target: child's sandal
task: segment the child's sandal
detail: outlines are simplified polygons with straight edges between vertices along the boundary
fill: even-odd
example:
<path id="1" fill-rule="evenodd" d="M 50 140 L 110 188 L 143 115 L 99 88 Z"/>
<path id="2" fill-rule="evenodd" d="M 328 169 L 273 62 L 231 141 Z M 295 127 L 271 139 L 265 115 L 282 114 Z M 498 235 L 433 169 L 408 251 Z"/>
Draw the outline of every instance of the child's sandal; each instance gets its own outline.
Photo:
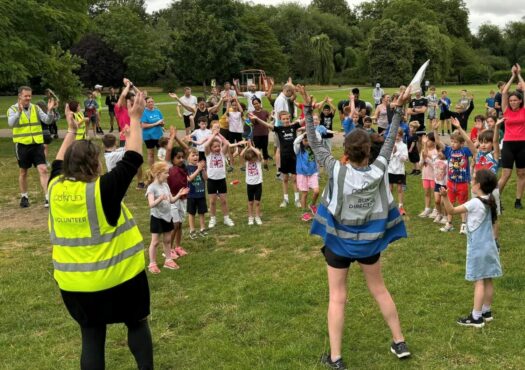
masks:
<path id="1" fill-rule="evenodd" d="M 175 270 L 179 269 L 180 268 L 173 260 L 169 259 L 167 260 L 166 260 L 163 267 L 168 269 Z"/>
<path id="2" fill-rule="evenodd" d="M 153 274 L 159 274 L 161 272 L 156 263 L 150 263 L 148 267 L 149 272 Z"/>
<path id="3" fill-rule="evenodd" d="M 183 247 L 179 246 L 178 246 L 171 252 L 175 252 L 177 255 L 182 257 L 183 256 L 187 255 L 188 253 Z"/>

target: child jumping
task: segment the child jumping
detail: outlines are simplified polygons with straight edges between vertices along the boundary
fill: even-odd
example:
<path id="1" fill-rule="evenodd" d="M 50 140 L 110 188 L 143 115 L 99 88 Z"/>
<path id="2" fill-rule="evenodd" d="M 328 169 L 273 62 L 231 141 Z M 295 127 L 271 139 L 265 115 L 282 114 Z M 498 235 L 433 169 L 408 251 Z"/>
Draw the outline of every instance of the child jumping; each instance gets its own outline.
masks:
<path id="1" fill-rule="evenodd" d="M 398 314 L 394 302 L 383 281 L 379 260 L 380 254 L 392 242 L 407 235 L 403 220 L 388 189 L 385 176 L 399 126 L 400 116 L 398 110 L 394 115 L 390 133 L 383 146 L 377 159 L 369 166 L 369 159 L 371 143 L 370 135 L 361 129 L 354 129 L 345 137 L 344 150 L 345 155 L 343 161 L 336 160 L 316 136 L 309 96 L 303 86 L 298 85 L 297 90 L 302 94 L 305 104 L 307 138 L 319 164 L 323 165 L 330 178 L 312 225 L 311 233 L 322 237 L 325 245 L 322 249 L 327 265 L 329 291 L 328 328 L 330 343 L 330 354 L 323 356 L 322 362 L 330 367 L 342 369 L 346 368 L 341 356 L 341 352 L 345 307 L 347 295 L 347 277 L 350 264 L 355 261 L 360 264 L 370 291 L 376 300 L 385 319 L 392 333 L 393 339 L 390 349 L 398 358 L 410 356 L 400 325 Z M 408 100 L 410 92 L 410 87 L 396 102 L 400 107 Z"/>
<path id="2" fill-rule="evenodd" d="M 175 196 L 172 196 L 167 180 L 169 175 L 169 166 L 164 162 L 155 162 L 147 175 L 147 182 L 149 185 L 146 191 L 146 195 L 150 209 L 150 231 L 152 234 L 151 242 L 149 248 L 149 257 L 150 261 L 148 269 L 151 273 L 156 274 L 161 273 L 156 261 L 157 247 L 161 238 L 164 245 L 164 254 L 165 258 L 164 268 L 171 269 L 178 269 L 179 267 L 174 260 L 179 257 L 171 251 L 171 233 L 174 227 L 172 222 L 171 207 L 171 203 L 173 203 L 188 193 L 189 188 L 181 188 Z"/>
<path id="3" fill-rule="evenodd" d="M 472 190 L 476 197 L 460 206 L 454 207 L 447 196 L 447 189 L 442 188 L 441 192 L 444 197 L 445 208 L 449 214 L 468 214 L 467 223 L 467 256 L 465 280 L 474 282 L 474 302 L 472 312 L 467 316 L 456 321 L 460 325 L 480 328 L 493 319 L 491 311 L 494 288 L 492 278 L 503 276 L 496 244 L 493 234 L 492 226 L 497 220 L 496 202 L 492 194 L 498 183 L 496 175 L 489 170 L 484 169 L 476 172 L 472 182 Z"/>
<path id="4" fill-rule="evenodd" d="M 305 132 L 296 138 L 294 142 L 294 149 L 296 156 L 296 175 L 297 187 L 301 194 L 300 202 L 303 210 L 302 221 L 310 221 L 317 212 L 317 208 L 316 203 L 319 195 L 318 166 L 313 152 L 309 144 Z M 312 214 L 308 213 L 307 200 L 308 192 L 311 188 L 313 192 L 312 199 L 309 208 Z"/>

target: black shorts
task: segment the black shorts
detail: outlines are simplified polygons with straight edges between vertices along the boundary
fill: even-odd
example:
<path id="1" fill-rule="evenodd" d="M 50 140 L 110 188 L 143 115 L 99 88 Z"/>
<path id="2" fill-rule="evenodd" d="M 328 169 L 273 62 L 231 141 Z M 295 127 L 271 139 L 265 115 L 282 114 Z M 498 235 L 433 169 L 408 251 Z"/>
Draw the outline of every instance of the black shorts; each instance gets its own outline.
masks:
<path id="1" fill-rule="evenodd" d="M 334 268 L 340 269 L 344 269 L 349 268 L 352 262 L 356 261 L 362 264 L 369 265 L 373 265 L 378 261 L 380 257 L 380 253 L 368 257 L 360 258 L 353 258 L 340 256 L 334 253 L 328 248 L 324 245 L 321 249 L 321 253 L 324 255 L 327 265 Z"/>
<path id="2" fill-rule="evenodd" d="M 208 194 L 212 195 L 221 194 L 226 194 L 227 190 L 226 179 L 222 179 L 218 180 L 210 179 L 208 178 L 207 182 L 207 186 Z"/>
<path id="3" fill-rule="evenodd" d="M 447 111 L 443 112 L 441 112 L 439 118 L 442 121 L 447 120 L 451 117 L 449 112 Z"/>
<path id="4" fill-rule="evenodd" d="M 503 147 L 501 153 L 501 167 L 507 169 L 513 169 L 515 162 L 516 168 L 521 169 L 525 168 L 525 141 L 503 141 Z"/>
<path id="5" fill-rule="evenodd" d="M 191 127 L 191 125 L 190 116 L 188 115 L 183 115 L 183 120 L 185 128 L 187 128 Z"/>
<path id="6" fill-rule="evenodd" d="M 420 160 L 420 156 L 418 151 L 417 150 L 413 150 L 413 151 L 408 153 L 409 161 L 412 163 L 418 163 Z"/>
<path id="7" fill-rule="evenodd" d="M 242 133 L 232 132 L 230 131 L 228 135 L 228 141 L 232 144 L 237 143 L 235 142 L 240 142 L 243 140 Z"/>
<path id="8" fill-rule="evenodd" d="M 207 198 L 204 197 L 200 198 L 187 198 L 187 213 L 193 216 L 197 213 L 200 214 L 204 214 L 208 212 L 207 203 L 206 204 L 206 199 Z"/>
<path id="9" fill-rule="evenodd" d="M 222 136 L 227 140 L 229 140 L 229 131 L 228 129 L 220 128 L 220 135 Z"/>
<path id="10" fill-rule="evenodd" d="M 61 294 L 66 307 L 71 316 L 75 320 L 82 326 L 87 327 L 115 323 L 133 323 L 143 319 L 149 315 L 150 311 L 150 294 L 147 277 L 144 270 L 137 275 L 129 280 L 114 287 L 105 290 L 92 292 L 71 292 L 61 290 Z"/>
<path id="11" fill-rule="evenodd" d="M 394 174 L 388 173 L 388 177 L 390 185 L 391 184 L 397 184 L 406 185 L 406 175 L 404 174 Z"/>
<path id="12" fill-rule="evenodd" d="M 157 217 L 151 215 L 150 218 L 150 232 L 152 233 L 159 234 L 163 233 L 170 232 L 174 229 L 173 223 L 172 222 L 168 222 L 162 219 L 156 218 Z"/>
<path id="13" fill-rule="evenodd" d="M 37 167 L 37 166 L 42 164 L 46 164 L 46 160 L 44 150 L 44 144 L 34 144 L 26 145 L 18 143 L 15 143 L 15 154 L 18 161 L 19 168 L 24 169 L 28 169 L 33 166 Z"/>
<path id="14" fill-rule="evenodd" d="M 159 148 L 159 139 L 147 139 L 149 140 L 144 140 L 144 142 L 146 146 L 147 149 L 150 149 Z"/>
<path id="15" fill-rule="evenodd" d="M 283 174 L 296 174 L 296 157 L 293 155 L 283 155 L 281 152 L 281 161 L 280 172 Z"/>
<path id="16" fill-rule="evenodd" d="M 260 201 L 262 196 L 262 183 L 253 185 L 247 184 L 247 192 L 248 200 L 249 202 L 254 201 Z"/>

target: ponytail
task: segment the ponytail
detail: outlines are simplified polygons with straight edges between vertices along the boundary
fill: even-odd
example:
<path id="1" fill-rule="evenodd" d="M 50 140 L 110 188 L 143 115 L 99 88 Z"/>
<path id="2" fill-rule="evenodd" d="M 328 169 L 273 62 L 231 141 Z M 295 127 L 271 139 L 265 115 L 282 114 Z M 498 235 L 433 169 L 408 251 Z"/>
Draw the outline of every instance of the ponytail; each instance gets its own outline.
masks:
<path id="1" fill-rule="evenodd" d="M 477 197 L 483 204 L 489 207 L 491 214 L 492 225 L 493 224 L 495 224 L 497 220 L 497 207 L 495 199 L 493 195 L 491 194 L 490 193 L 488 199 L 480 198 L 482 197 Z"/>

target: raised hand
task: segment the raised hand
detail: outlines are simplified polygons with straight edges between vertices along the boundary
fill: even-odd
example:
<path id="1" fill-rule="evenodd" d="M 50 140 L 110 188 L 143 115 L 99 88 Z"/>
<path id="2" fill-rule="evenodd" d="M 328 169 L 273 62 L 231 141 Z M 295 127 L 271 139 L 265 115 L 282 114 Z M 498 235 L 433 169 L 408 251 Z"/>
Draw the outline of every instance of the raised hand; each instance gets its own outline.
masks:
<path id="1" fill-rule="evenodd" d="M 175 138 L 176 136 L 177 131 L 175 127 L 174 126 L 170 126 L 169 131 L 170 129 L 170 138 Z"/>
<path id="2" fill-rule="evenodd" d="M 169 93 L 168 95 L 172 98 L 177 100 L 179 99 L 176 93 Z"/>
<path id="3" fill-rule="evenodd" d="M 517 73 L 517 69 L 516 65 L 513 65 L 511 69 L 512 75 L 515 76 L 516 76 L 518 72 Z"/>
<path id="4" fill-rule="evenodd" d="M 454 117 L 451 118 L 451 123 L 454 127 L 459 128 L 461 127 L 460 123 L 458 119 Z"/>
<path id="5" fill-rule="evenodd" d="M 505 120 L 505 119 L 503 116 L 502 118 L 498 119 L 495 124 L 496 127 L 499 127 Z"/>
<path id="6" fill-rule="evenodd" d="M 516 68 L 516 71 L 518 75 L 521 74 L 521 68 L 519 64 L 517 63 L 515 64 Z"/>
<path id="7" fill-rule="evenodd" d="M 144 93 L 139 91 L 136 95 L 132 107 L 130 101 L 128 101 L 128 111 L 130 119 L 133 120 L 133 119 L 139 122 L 141 118 L 145 108 L 145 104 Z"/>
<path id="8" fill-rule="evenodd" d="M 129 125 L 125 125 L 122 131 L 123 135 L 126 137 L 126 141 L 130 136 L 130 129 Z"/>
<path id="9" fill-rule="evenodd" d="M 436 131 L 439 129 L 440 123 L 437 119 L 432 125 L 433 130 L 437 130 Z"/>
<path id="10" fill-rule="evenodd" d="M 396 103 L 397 106 L 402 106 L 407 102 L 409 101 L 411 94 L 411 88 L 410 86 L 404 90 L 400 95 L 395 103 Z"/>

